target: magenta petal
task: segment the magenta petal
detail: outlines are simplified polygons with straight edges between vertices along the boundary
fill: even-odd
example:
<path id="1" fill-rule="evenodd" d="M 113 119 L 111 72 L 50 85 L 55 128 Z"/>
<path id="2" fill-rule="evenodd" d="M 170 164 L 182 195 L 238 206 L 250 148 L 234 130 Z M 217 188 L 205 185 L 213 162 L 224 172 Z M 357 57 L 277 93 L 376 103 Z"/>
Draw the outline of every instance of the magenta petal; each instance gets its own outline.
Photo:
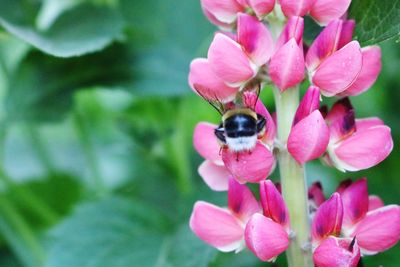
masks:
<path id="1" fill-rule="evenodd" d="M 376 46 L 371 46 L 362 49 L 363 62 L 361 71 L 359 75 L 353 84 L 340 95 L 345 96 L 355 96 L 360 94 L 364 92 L 370 88 L 376 80 L 381 70 L 381 52 L 380 47 Z"/>
<path id="2" fill-rule="evenodd" d="M 276 46 L 276 51 L 280 48 L 290 40 L 293 38 L 295 39 L 297 44 L 301 47 L 302 47 L 302 43 L 304 27 L 304 19 L 301 17 L 296 17 L 298 16 L 289 18 L 277 41 Z"/>
<path id="3" fill-rule="evenodd" d="M 309 12 L 315 1 L 316 0 L 305 0 L 301 1 L 297 0 L 279 0 L 282 10 L 286 17 L 299 16 L 304 16 Z"/>
<path id="4" fill-rule="evenodd" d="M 319 157 L 325 152 L 329 142 L 329 129 L 324 120 L 319 110 L 315 110 L 315 111 L 305 118 L 299 122 L 292 128 L 288 138 L 287 145 L 288 150 L 291 155 L 301 164 Z"/>
<path id="5" fill-rule="evenodd" d="M 245 239 L 247 247 L 260 259 L 263 261 L 272 261 L 281 253 L 286 250 L 289 244 L 289 240 L 288 235 L 283 227 L 279 224 L 264 216 L 260 214 L 254 214 L 249 221 L 246 226 L 245 231 Z"/>
<path id="6" fill-rule="evenodd" d="M 221 162 L 220 150 L 220 146 L 215 136 L 214 131 L 217 127 L 217 125 L 205 122 L 201 122 L 196 125 L 194 130 L 193 139 L 193 143 L 196 150 L 202 157 L 220 165 L 224 164 Z"/>
<path id="7" fill-rule="evenodd" d="M 229 179 L 228 200 L 228 206 L 231 211 L 237 218 L 241 219 L 243 223 L 247 222 L 252 215 L 261 211 L 261 209 L 258 203 L 250 189 L 248 189 L 246 185 L 239 184 L 237 181 L 232 178 Z"/>
<path id="8" fill-rule="evenodd" d="M 271 172 L 274 166 L 275 162 L 274 156 L 271 152 L 265 145 L 258 141 L 253 151 L 249 152 L 234 153 L 228 149 L 224 149 L 222 152 L 222 158 L 225 165 L 230 172 L 239 182 L 243 183 L 247 182 L 256 183 L 267 178 L 267 177 Z"/>
<path id="9" fill-rule="evenodd" d="M 248 0 L 249 3 L 252 8 L 258 17 L 260 18 L 266 15 L 271 12 L 274 8 L 275 4 L 275 0 Z"/>
<path id="10" fill-rule="evenodd" d="M 202 177 L 204 181 L 212 190 L 217 191 L 227 191 L 228 189 L 228 182 L 230 175 L 228 171 L 225 166 L 219 166 L 208 160 L 206 160 L 199 166 L 198 171 L 200 176 Z"/>
<path id="11" fill-rule="evenodd" d="M 363 254 L 374 254 L 388 249 L 396 244 L 400 238 L 400 207 L 397 205 L 389 205 L 384 207 L 368 212 L 366 217 L 356 226 L 355 230 L 352 234 L 352 236 L 356 236 Z"/>
<path id="12" fill-rule="evenodd" d="M 321 243 L 314 252 L 313 257 L 314 262 L 316 267 L 356 267 L 360 259 L 360 249 L 357 243 L 357 240 L 354 240 L 354 244 L 352 244 L 353 240 L 348 238 L 349 239 L 344 239 L 333 237 L 329 237 Z"/>
<path id="13" fill-rule="evenodd" d="M 326 200 L 323 191 L 322 186 L 320 182 L 314 182 L 308 190 L 308 199 L 314 202 L 316 207 L 318 207 Z"/>
<path id="14" fill-rule="evenodd" d="M 190 219 L 190 228 L 199 238 L 208 244 L 224 252 L 233 251 L 239 248 L 242 242 L 244 231 L 239 220 L 234 217 L 230 212 L 225 209 L 216 206 L 202 201 L 199 201 L 195 203 Z"/>
<path id="15" fill-rule="evenodd" d="M 367 181 L 365 177 L 354 182 L 344 190 L 341 194 L 341 199 L 342 197 L 344 215 L 343 216 L 343 228 L 350 228 L 359 221 L 363 218 L 368 211 L 368 192 Z"/>
<path id="16" fill-rule="evenodd" d="M 213 72 L 209 63 L 207 59 L 203 59 L 199 58 L 192 61 L 190 66 L 189 79 L 189 83 L 192 89 L 197 93 L 208 100 L 215 100 L 216 98 L 222 102 L 227 102 L 232 101 L 235 97 L 236 93 L 238 92 L 238 88 L 229 87 Z"/>
<path id="17" fill-rule="evenodd" d="M 356 124 L 356 127 L 357 131 L 363 131 L 369 128 L 376 126 L 383 126 L 384 124 L 384 122 L 379 118 L 375 117 L 371 117 L 369 118 L 357 119 L 355 120 Z"/>
<path id="18" fill-rule="evenodd" d="M 326 96 L 333 96 L 342 92 L 348 88 L 356 79 L 362 68 L 362 55 L 358 41 L 352 41 L 341 49 L 333 53 L 330 57 L 323 61 L 314 74 L 312 78 L 312 82 L 321 89 L 321 93 Z"/>
<path id="19" fill-rule="evenodd" d="M 274 55 L 271 60 L 269 68 L 269 72 L 271 79 L 278 88 L 282 91 L 294 86 L 301 82 L 304 78 L 304 61 L 303 52 L 302 48 L 297 45 L 296 41 L 293 37 L 292 39 L 279 49 Z"/>
<path id="20" fill-rule="evenodd" d="M 217 0 L 219 1 L 211 0 L 201 0 L 201 2 L 202 8 L 212 14 L 217 20 L 227 24 L 233 23 L 236 19 L 236 12 L 240 12 L 244 9 L 235 1 L 237 0 Z"/>
<path id="21" fill-rule="evenodd" d="M 252 16 L 246 14 L 240 13 L 238 16 L 238 42 L 240 43 L 251 59 L 257 66 L 261 66 L 267 63 L 271 56 L 273 52 L 274 47 L 273 40 L 271 34 L 266 26 L 256 18 Z"/>
<path id="22" fill-rule="evenodd" d="M 330 127 L 330 137 L 333 144 L 347 137 L 356 131 L 356 123 L 354 111 L 353 107 L 349 99 L 347 97 L 340 100 L 335 103 L 330 111 L 327 115 L 325 119 Z"/>
<path id="23" fill-rule="evenodd" d="M 317 20 L 320 24 L 324 25 L 331 21 L 331 20 L 340 18 L 347 10 L 351 2 L 351 0 L 338 0 L 334 1 L 330 0 L 316 0 L 316 1 L 312 8 L 310 13 L 313 18 Z"/>
<path id="24" fill-rule="evenodd" d="M 335 49 L 340 49 L 347 44 L 352 41 L 353 37 L 353 34 L 355 26 L 355 21 L 353 20 L 344 20 L 342 24 L 342 27 L 339 40 L 338 41 L 337 48 Z"/>
<path id="25" fill-rule="evenodd" d="M 341 198 L 338 193 L 333 193 L 332 196 L 319 207 L 313 219 L 312 224 L 312 235 L 313 243 L 318 243 L 325 238 L 330 235 L 338 236 L 340 234 L 343 216 L 343 207 Z"/>
<path id="26" fill-rule="evenodd" d="M 384 203 L 382 199 L 378 196 L 374 195 L 371 195 L 369 196 L 368 211 L 371 211 L 380 208 L 384 206 Z"/>
<path id="27" fill-rule="evenodd" d="M 378 164 L 382 161 L 389 155 L 393 148 L 393 142 L 390 128 L 386 126 L 375 126 L 362 131 L 359 130 L 354 134 L 340 143 L 338 147 L 333 151 L 338 160 L 337 164 L 342 168 L 349 171 L 356 171 L 369 168 Z"/>
<path id="28" fill-rule="evenodd" d="M 282 196 L 271 180 L 260 181 L 260 198 L 261 204 L 263 208 L 264 216 L 265 216 L 280 224 L 287 229 L 289 226 L 289 214 L 286 205 Z"/>
<path id="29" fill-rule="evenodd" d="M 297 124 L 298 122 L 308 116 L 314 111 L 319 109 L 320 105 L 320 100 L 321 96 L 320 93 L 319 88 L 314 86 L 310 86 L 306 92 L 300 103 L 295 115 L 294 122 L 293 120 L 293 125 Z"/>
<path id="30" fill-rule="evenodd" d="M 208 59 L 213 70 L 217 76 L 221 78 L 225 82 L 231 84 L 236 85 L 240 84 L 248 80 L 253 77 L 256 73 L 251 66 L 251 63 L 249 59 L 238 43 L 237 43 L 227 36 L 218 32 L 215 36 L 213 41 L 210 46 L 208 53 Z"/>

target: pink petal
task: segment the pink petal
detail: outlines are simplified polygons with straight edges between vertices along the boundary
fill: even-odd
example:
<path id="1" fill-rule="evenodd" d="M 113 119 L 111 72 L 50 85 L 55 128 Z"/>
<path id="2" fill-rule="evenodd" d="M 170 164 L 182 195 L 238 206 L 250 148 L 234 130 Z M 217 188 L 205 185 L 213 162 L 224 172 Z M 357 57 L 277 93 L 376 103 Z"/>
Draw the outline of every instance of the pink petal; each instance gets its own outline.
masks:
<path id="1" fill-rule="evenodd" d="M 351 41 L 353 32 L 356 23 L 352 20 L 343 21 L 343 20 L 336 19 L 331 21 L 322 31 L 317 37 L 310 47 L 307 53 L 306 58 L 306 63 L 307 69 L 312 73 L 320 64 L 323 61 L 333 53 L 340 49 Z"/>
<path id="2" fill-rule="evenodd" d="M 341 194 L 343 205 L 343 213 L 344 211 L 343 220 L 343 228 L 350 228 L 364 217 L 368 210 L 368 192 L 367 181 L 365 177 L 356 181 L 346 188 Z"/>
<path id="3" fill-rule="evenodd" d="M 301 0 L 303 1 L 295 0 L 279 0 L 282 10 L 286 17 L 299 16 L 304 16 L 309 12 L 315 1 L 316 0 Z"/>
<path id="4" fill-rule="evenodd" d="M 355 230 L 352 234 L 352 236 L 356 236 L 360 247 L 363 254 L 374 254 L 388 249 L 396 244 L 400 238 L 400 207 L 397 205 L 390 205 L 368 212 L 366 217 L 356 226 Z"/>
<path id="5" fill-rule="evenodd" d="M 247 222 L 252 215 L 261 211 L 261 209 L 258 203 L 250 189 L 248 189 L 246 185 L 239 184 L 237 181 L 231 178 L 229 179 L 228 200 L 228 206 L 232 213 L 243 222 Z"/>
<path id="6" fill-rule="evenodd" d="M 232 101 L 235 97 L 236 93 L 238 92 L 238 88 L 229 87 L 213 72 L 209 63 L 207 59 L 203 59 L 199 58 L 192 61 L 190 66 L 189 79 L 189 83 L 192 89 L 203 97 L 208 100 L 215 100 L 217 99 L 222 102 L 227 102 Z"/>
<path id="7" fill-rule="evenodd" d="M 206 17 L 207 17 L 210 22 L 222 28 L 229 29 L 233 27 L 233 23 L 225 23 L 221 21 L 220 21 L 210 12 L 203 7 L 202 8 L 203 12 Z"/>
<path id="8" fill-rule="evenodd" d="M 261 18 L 271 12 L 274 8 L 275 4 L 275 0 L 249 0 L 249 3 L 252 8 L 258 17 Z"/>
<path id="9" fill-rule="evenodd" d="M 356 122 L 355 117 L 354 110 L 349 98 L 343 98 L 335 103 L 330 111 L 327 115 L 325 119 L 330 127 L 330 136 L 332 143 L 335 143 L 346 138 L 352 134 L 356 131 Z"/>
<path id="10" fill-rule="evenodd" d="M 320 182 L 316 182 L 312 184 L 308 191 L 308 196 L 309 200 L 311 200 L 315 203 L 316 207 L 318 207 L 325 201 L 325 197 L 323 191 L 322 186 Z"/>
<path id="11" fill-rule="evenodd" d="M 274 47 L 273 40 L 271 34 L 266 26 L 260 21 L 256 18 L 252 16 L 246 14 L 240 13 L 238 16 L 238 41 L 250 57 L 253 62 L 258 66 L 261 66 L 267 63 L 271 56 L 273 52 Z"/>
<path id="12" fill-rule="evenodd" d="M 252 152 L 245 152 L 235 153 L 226 148 L 222 152 L 222 158 L 225 165 L 230 172 L 239 182 L 243 183 L 247 182 L 256 183 L 267 178 L 267 177 L 271 172 L 274 166 L 275 162 L 274 156 L 268 148 L 264 145 L 258 141 L 255 148 Z"/>
<path id="13" fill-rule="evenodd" d="M 369 196 L 368 211 L 371 211 L 380 208 L 384 206 L 384 203 L 382 199 L 378 196 L 374 195 L 371 195 Z"/>
<path id="14" fill-rule="evenodd" d="M 272 58 L 270 64 L 269 69 L 269 73 L 271 78 L 275 85 L 277 85 L 280 90 L 283 91 L 300 83 L 304 78 L 304 65 L 303 50 L 297 45 L 296 41 L 293 37 L 292 39 L 279 49 Z"/>
<path id="15" fill-rule="evenodd" d="M 339 161 L 337 164 L 347 171 L 356 171 L 372 167 L 378 164 L 382 161 L 389 155 L 393 148 L 393 142 L 390 128 L 386 126 L 375 126 L 362 131 L 358 131 L 354 134 L 340 143 L 338 147 L 333 151 Z"/>
<path id="16" fill-rule="evenodd" d="M 291 155 L 301 164 L 319 157 L 325 152 L 329 142 L 329 129 L 324 120 L 319 110 L 316 110 L 310 114 L 310 115 L 299 122 L 292 128 L 288 138 L 287 145 L 288 150 Z"/>
<path id="17" fill-rule="evenodd" d="M 313 259 L 316 267 L 356 267 L 360 259 L 360 249 L 357 243 L 357 240 L 354 241 L 354 244 L 352 244 L 352 239 L 341 239 L 334 237 L 329 237 L 325 240 L 318 246 L 313 255 Z"/>
<path id="18" fill-rule="evenodd" d="M 233 23 L 236 19 L 236 13 L 239 12 L 243 11 L 243 7 L 242 7 L 234 0 L 217 0 L 219 1 L 211 0 L 201 0 L 201 4 L 203 9 L 206 10 L 214 16 L 217 20 L 227 24 Z"/>
<path id="19" fill-rule="evenodd" d="M 356 79 L 361 70 L 362 64 L 362 55 L 358 41 L 352 41 L 341 49 L 333 53 L 330 57 L 323 61 L 314 74 L 312 78 L 312 82 L 321 89 L 322 94 L 326 96 L 333 96 L 342 92 L 348 88 Z"/>
<path id="20" fill-rule="evenodd" d="M 353 84 L 340 95 L 345 96 L 355 96 L 360 94 L 364 92 L 370 88 L 377 79 L 379 74 L 381 70 L 381 51 L 379 46 L 371 46 L 362 49 L 363 62 L 361 71 L 359 75 Z"/>
<path id="21" fill-rule="evenodd" d="M 227 83 L 232 84 L 240 84 L 248 80 L 253 77 L 256 73 L 251 66 L 251 62 L 242 49 L 239 44 L 234 41 L 230 38 L 223 34 L 217 33 L 215 36 L 213 41 L 210 46 L 208 53 L 208 58 L 213 70 L 217 76 Z"/>
<path id="22" fill-rule="evenodd" d="M 243 228 L 238 220 L 227 210 L 202 201 L 199 201 L 195 203 L 190 219 L 190 228 L 199 238 L 208 244 L 215 247 L 220 250 L 226 252 L 235 250 L 240 247 L 243 237 Z"/>
<path id="23" fill-rule="evenodd" d="M 213 163 L 212 161 L 206 160 L 199 166 L 198 170 L 199 174 L 203 179 L 204 181 L 212 190 L 217 191 L 227 191 L 228 189 L 228 182 L 230 175 L 228 171 L 225 166 L 220 166 Z"/>
<path id="24" fill-rule="evenodd" d="M 302 47 L 302 43 L 304 27 L 304 19 L 300 17 L 293 17 L 289 18 L 277 41 L 276 46 L 276 51 L 293 38 L 295 39 L 297 44 L 301 47 Z"/>
<path id="25" fill-rule="evenodd" d="M 356 119 L 356 125 L 357 131 L 363 131 L 369 128 L 376 126 L 383 126 L 384 124 L 384 123 L 380 118 L 374 117 L 369 117 L 371 118 Z"/>
<path id="26" fill-rule="evenodd" d="M 298 122 L 308 116 L 314 111 L 319 109 L 320 105 L 320 100 L 321 96 L 320 93 L 319 88 L 314 86 L 310 86 L 308 90 L 306 92 L 300 103 L 295 115 L 295 117 L 293 121 L 293 125 L 297 124 Z"/>
<path id="27" fill-rule="evenodd" d="M 236 0 L 241 6 L 246 7 L 249 5 L 248 0 Z"/>
<path id="28" fill-rule="evenodd" d="M 274 140 L 276 136 L 276 126 L 274 121 L 272 117 L 265 106 L 259 98 L 254 92 L 244 92 L 243 95 L 243 101 L 245 106 L 254 109 L 256 113 L 263 116 L 266 120 L 265 132 L 263 138 L 263 142 L 267 144 L 270 147 L 272 147 Z"/>
<path id="29" fill-rule="evenodd" d="M 340 18 L 347 10 L 351 2 L 351 0 L 338 0 L 334 1 L 330 0 L 316 0 L 316 1 L 312 8 L 310 13 L 313 18 L 317 20 L 320 24 L 325 25 L 330 21 L 334 19 Z"/>
<path id="30" fill-rule="evenodd" d="M 333 193 L 332 196 L 319 207 L 313 219 L 312 224 L 312 235 L 313 243 L 318 243 L 330 235 L 338 236 L 340 234 L 343 216 L 343 207 L 341 198 L 338 193 Z"/>
<path id="31" fill-rule="evenodd" d="M 263 261 L 272 261 L 281 253 L 286 250 L 289 244 L 289 239 L 287 234 L 284 228 L 280 224 L 276 223 L 270 219 L 260 214 L 254 214 L 251 218 L 247 224 L 245 230 L 245 239 L 247 247 L 260 259 Z"/>
<path id="32" fill-rule="evenodd" d="M 282 196 L 272 181 L 268 180 L 260 181 L 260 199 L 263 210 L 264 216 L 265 216 L 280 224 L 285 228 L 288 229 L 289 225 L 289 214 L 286 205 Z"/>
<path id="33" fill-rule="evenodd" d="M 202 157 L 215 163 L 219 165 L 223 164 L 221 160 L 220 152 L 221 146 L 219 145 L 214 133 L 214 131 L 217 127 L 217 125 L 205 122 L 201 122 L 196 125 L 194 130 L 193 139 L 193 143 L 196 150 Z"/>

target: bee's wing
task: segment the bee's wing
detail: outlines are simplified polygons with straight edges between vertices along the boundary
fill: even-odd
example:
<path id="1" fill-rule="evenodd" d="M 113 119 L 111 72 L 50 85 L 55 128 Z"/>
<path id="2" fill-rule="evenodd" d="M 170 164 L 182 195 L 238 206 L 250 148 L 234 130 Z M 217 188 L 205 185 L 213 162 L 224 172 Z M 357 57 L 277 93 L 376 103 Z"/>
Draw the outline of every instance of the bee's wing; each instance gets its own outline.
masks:
<path id="1" fill-rule="evenodd" d="M 198 95 L 202 97 L 205 100 L 212 106 L 222 115 L 226 112 L 225 107 L 223 103 L 222 102 L 212 90 L 208 88 L 206 88 L 198 84 L 194 84 L 193 86 Z M 210 100 L 210 97 L 206 97 L 204 93 L 200 93 L 203 92 L 207 92 L 206 95 L 208 96 L 212 96 Z"/>

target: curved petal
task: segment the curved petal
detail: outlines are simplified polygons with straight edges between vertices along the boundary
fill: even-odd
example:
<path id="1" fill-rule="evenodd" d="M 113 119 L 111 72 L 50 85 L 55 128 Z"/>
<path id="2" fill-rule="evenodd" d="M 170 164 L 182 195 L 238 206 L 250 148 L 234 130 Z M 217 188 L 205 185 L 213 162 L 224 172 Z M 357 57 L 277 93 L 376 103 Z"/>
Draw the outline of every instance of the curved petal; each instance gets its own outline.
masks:
<path id="1" fill-rule="evenodd" d="M 237 218 L 241 219 L 242 222 L 246 223 L 254 213 L 257 213 L 261 211 L 261 209 L 258 202 L 255 198 L 253 194 L 250 189 L 248 189 L 246 185 L 239 184 L 237 181 L 231 178 L 229 181 L 228 198 L 228 207 L 231 211 Z"/>
<path id="2" fill-rule="evenodd" d="M 227 210 L 202 201 L 199 201 L 195 203 L 190 219 L 190 228 L 199 238 L 208 244 L 215 247 L 221 251 L 227 252 L 236 250 L 240 247 L 242 242 L 244 231 L 238 219 L 237 219 Z"/>
<path id="3" fill-rule="evenodd" d="M 309 200 L 313 200 L 315 204 L 317 208 L 318 207 L 326 200 L 323 191 L 322 186 L 320 182 L 314 182 L 308 190 L 308 196 Z"/>
<path id="4" fill-rule="evenodd" d="M 249 152 L 245 152 L 235 153 L 226 148 L 222 152 L 222 158 L 225 165 L 230 172 L 239 182 L 243 183 L 247 182 L 256 183 L 267 178 L 267 177 L 271 172 L 274 166 L 275 162 L 274 156 L 268 148 L 260 142 L 258 141 L 253 151 Z"/>
<path id="5" fill-rule="evenodd" d="M 369 198 L 368 207 L 368 211 L 370 211 L 375 210 L 384 206 L 384 203 L 382 199 L 378 196 L 374 195 L 370 195 Z"/>
<path id="6" fill-rule="evenodd" d="M 304 28 L 304 18 L 295 16 L 288 19 L 288 21 L 285 26 L 278 38 L 275 49 L 276 51 L 293 38 L 295 39 L 297 44 L 301 47 L 302 47 L 303 34 Z"/>
<path id="7" fill-rule="evenodd" d="M 275 186 L 273 182 L 269 180 L 260 182 L 260 198 L 261 204 L 263 208 L 263 215 L 271 219 L 275 222 L 280 224 L 287 230 L 289 226 L 289 213 L 283 198 L 281 194 Z"/>
<path id="8" fill-rule="evenodd" d="M 196 125 L 194 130 L 193 139 L 193 143 L 196 150 L 202 157 L 215 163 L 219 165 L 223 164 L 221 160 L 220 151 L 221 148 L 215 136 L 214 131 L 217 127 L 217 125 L 205 122 L 201 122 Z"/>
<path id="9" fill-rule="evenodd" d="M 314 4 L 316 0 L 305 0 L 301 1 L 297 0 L 279 0 L 282 10 L 286 17 L 299 16 L 304 16 L 309 12 L 311 8 Z"/>
<path id="10" fill-rule="evenodd" d="M 368 191 L 367 182 L 366 178 L 361 178 L 348 186 L 341 194 L 341 199 L 342 197 L 344 215 L 343 216 L 343 228 L 350 228 L 359 221 L 363 218 L 368 211 Z"/>
<path id="11" fill-rule="evenodd" d="M 376 126 L 383 126 L 384 124 L 384 123 L 380 118 L 376 117 L 372 117 L 368 118 L 358 119 L 355 120 L 356 124 L 356 127 L 357 131 L 363 131 L 369 128 Z"/>
<path id="12" fill-rule="evenodd" d="M 341 99 L 335 103 L 330 111 L 327 115 L 325 119 L 329 125 L 331 142 L 335 143 L 348 137 L 356 131 L 356 123 L 354 109 L 348 97 Z"/>
<path id="13" fill-rule="evenodd" d="M 310 13 L 313 18 L 317 20 L 320 24 L 325 25 L 330 21 L 334 19 L 340 18 L 343 14 L 344 15 L 348 8 L 351 2 L 351 0 L 338 0 L 334 1 L 330 0 L 316 0 L 315 4 L 313 5 Z"/>
<path id="14" fill-rule="evenodd" d="M 324 120 L 319 110 L 316 110 L 310 114 L 310 115 L 299 122 L 292 128 L 288 138 L 287 145 L 288 150 L 291 155 L 301 164 L 319 157 L 326 151 L 329 141 L 329 129 Z"/>
<path id="15" fill-rule="evenodd" d="M 261 18 L 271 12 L 274 8 L 275 4 L 275 0 L 249 0 L 249 3 L 252 8 L 258 17 Z"/>
<path id="16" fill-rule="evenodd" d="M 361 71 L 359 75 L 353 84 L 340 95 L 343 96 L 355 96 L 360 94 L 364 92 L 370 88 L 374 83 L 376 81 L 381 70 L 381 50 L 379 46 L 371 46 L 362 49 L 363 64 Z"/>
<path id="17" fill-rule="evenodd" d="M 201 0 L 201 4 L 203 9 L 206 10 L 214 16 L 217 20 L 227 24 L 233 23 L 236 19 L 236 14 L 239 12 L 243 11 L 243 7 L 238 4 L 235 0 L 217 0 L 219 1 L 211 0 Z"/>
<path id="18" fill-rule="evenodd" d="M 253 77 L 256 73 L 251 66 L 251 62 L 242 49 L 240 45 L 227 36 L 221 33 L 217 33 L 214 38 L 213 42 L 212 42 L 208 51 L 208 59 L 215 74 L 219 77 L 226 83 L 233 85 L 239 85 Z"/>
<path id="19" fill-rule="evenodd" d="M 228 182 L 230 175 L 228 171 L 225 166 L 220 166 L 213 163 L 212 161 L 206 160 L 199 166 L 198 170 L 199 174 L 203 179 L 204 181 L 212 190 L 217 191 L 227 191 L 228 189 Z"/>
<path id="20" fill-rule="evenodd" d="M 311 229 L 312 227 L 312 241 L 317 244 L 330 235 L 338 236 L 340 234 L 343 216 L 343 207 L 341 198 L 338 193 L 333 193 L 332 196 L 319 207 L 313 219 Z"/>
<path id="21" fill-rule="evenodd" d="M 360 246 L 362 254 L 366 255 L 378 253 L 388 249 L 396 244 L 400 238 L 400 207 L 397 205 L 389 205 L 384 207 L 368 212 L 366 217 L 356 226 L 355 230 L 352 234 L 352 236 L 356 236 Z"/>
<path id="22" fill-rule="evenodd" d="M 318 246 L 313 255 L 313 259 L 316 267 L 356 267 L 360 259 L 360 249 L 357 243 L 357 240 L 347 239 L 341 239 L 334 237 L 329 237 L 325 240 Z"/>
<path id="23" fill-rule="evenodd" d="M 206 16 L 209 21 L 215 25 L 225 29 L 229 29 L 233 27 L 233 23 L 225 23 L 221 21 L 218 20 L 213 14 L 203 7 L 202 8 L 203 12 L 205 16 Z"/>
<path id="24" fill-rule="evenodd" d="M 216 97 L 220 102 L 227 102 L 232 101 L 235 97 L 236 93 L 238 92 L 238 88 L 230 87 L 225 84 L 212 70 L 210 65 L 207 59 L 198 58 L 192 61 L 190 66 L 189 79 L 189 84 L 194 91 L 202 97 L 208 100 L 216 101 Z"/>
<path id="25" fill-rule="evenodd" d="M 271 79 L 278 88 L 282 91 L 294 86 L 301 82 L 304 78 L 304 74 L 305 70 L 303 52 L 302 48 L 297 45 L 296 40 L 293 38 L 289 41 L 276 52 L 272 58 L 269 67 L 269 72 Z"/>
<path id="26" fill-rule="evenodd" d="M 375 126 L 362 131 L 358 131 L 354 134 L 340 143 L 338 147 L 333 151 L 338 161 L 336 164 L 349 171 L 356 171 L 369 168 L 378 164 L 382 161 L 389 155 L 393 148 L 393 142 L 390 128 L 386 126 Z"/>
<path id="27" fill-rule="evenodd" d="M 321 97 L 320 93 L 319 88 L 314 86 L 310 86 L 306 92 L 300 103 L 298 107 L 293 121 L 293 125 L 295 125 L 301 120 L 305 118 L 310 115 L 314 111 L 319 109 L 320 105 Z"/>
<path id="28" fill-rule="evenodd" d="M 270 219 L 260 214 L 254 214 L 251 218 L 247 224 L 245 230 L 245 239 L 247 247 L 260 259 L 263 261 L 272 261 L 281 253 L 286 250 L 289 244 L 289 239 L 287 234 L 284 228 L 280 224 L 276 223 Z"/>
<path id="29" fill-rule="evenodd" d="M 266 26 L 260 21 L 256 18 L 250 15 L 240 13 L 238 16 L 238 41 L 250 57 L 253 62 L 258 66 L 261 66 L 267 63 L 271 56 L 273 52 L 274 46 L 273 40 L 270 32 Z"/>
<path id="30" fill-rule="evenodd" d="M 322 62 L 312 77 L 312 82 L 321 89 L 321 93 L 326 96 L 333 96 L 342 92 L 348 88 L 356 79 L 360 72 L 362 67 L 362 55 L 358 41 L 352 41 L 341 49 L 335 52 L 328 58 Z"/>

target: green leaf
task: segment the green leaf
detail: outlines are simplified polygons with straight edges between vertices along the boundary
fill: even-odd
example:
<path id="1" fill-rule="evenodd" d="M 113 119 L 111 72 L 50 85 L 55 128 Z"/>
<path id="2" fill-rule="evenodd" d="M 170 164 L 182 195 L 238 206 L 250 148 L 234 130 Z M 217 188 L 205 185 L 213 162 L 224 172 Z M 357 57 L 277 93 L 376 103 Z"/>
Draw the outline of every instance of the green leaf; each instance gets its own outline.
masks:
<path id="1" fill-rule="evenodd" d="M 398 0 L 387 1 L 377 0 L 353 0 L 349 13 L 349 17 L 355 19 L 357 24 L 355 37 L 364 45 L 369 45 L 400 37 L 400 1 Z"/>
<path id="2" fill-rule="evenodd" d="M 95 203 L 85 204 L 79 207 L 74 214 L 52 232 L 53 244 L 50 248 L 46 267 L 64 267 L 76 266 L 85 267 L 89 266 L 94 267 L 111 266 L 116 267 L 120 266 L 169 267 L 181 266 L 190 267 L 206 267 L 208 263 L 213 257 L 213 249 L 201 243 L 189 231 L 187 225 L 173 233 L 169 223 L 158 211 L 140 202 L 115 197 Z"/>
<path id="3" fill-rule="evenodd" d="M 44 52 L 54 56 L 63 57 L 68 57 L 77 56 L 101 50 L 115 40 L 121 37 L 124 24 L 122 19 L 116 9 L 104 6 L 84 5 L 79 5 L 68 10 L 63 13 L 52 23 L 48 29 L 39 29 L 35 24 L 35 19 L 39 11 L 40 6 L 28 0 L 0 0 L 0 25 L 10 32 L 28 43 Z"/>

